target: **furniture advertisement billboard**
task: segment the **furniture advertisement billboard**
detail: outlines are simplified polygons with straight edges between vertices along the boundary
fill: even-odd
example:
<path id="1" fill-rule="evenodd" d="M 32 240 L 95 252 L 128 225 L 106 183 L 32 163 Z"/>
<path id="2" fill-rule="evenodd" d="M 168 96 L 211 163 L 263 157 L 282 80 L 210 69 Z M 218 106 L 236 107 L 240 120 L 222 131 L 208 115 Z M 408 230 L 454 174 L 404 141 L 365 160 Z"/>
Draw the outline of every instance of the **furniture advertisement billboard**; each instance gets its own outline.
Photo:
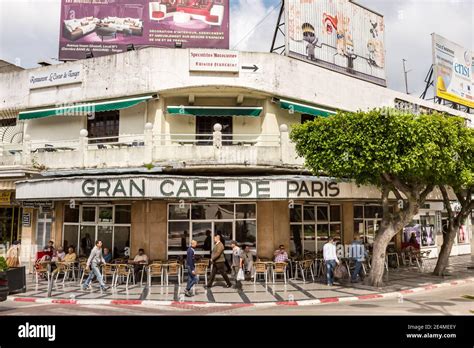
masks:
<path id="1" fill-rule="evenodd" d="M 160 47 L 207 48 L 229 49 L 229 0 L 159 0 L 155 1 L 145 0 L 62 0 L 61 11 L 59 60 L 73 60 L 86 58 L 90 51 L 94 57 L 126 51 L 132 45 L 136 48 L 146 46 Z"/>
<path id="2" fill-rule="evenodd" d="M 286 13 L 287 43 L 287 51 L 290 56 L 342 73 L 346 74 L 384 86 L 386 85 L 385 63 L 384 20 L 382 16 L 348 0 L 286 0 L 285 5 Z"/>
<path id="3" fill-rule="evenodd" d="M 436 96 L 439 98 L 469 107 L 474 109 L 474 85 L 473 74 L 474 70 L 473 63 L 473 55 L 470 49 L 461 46 L 436 34 L 432 34 L 433 48 L 433 58 L 434 76 Z"/>

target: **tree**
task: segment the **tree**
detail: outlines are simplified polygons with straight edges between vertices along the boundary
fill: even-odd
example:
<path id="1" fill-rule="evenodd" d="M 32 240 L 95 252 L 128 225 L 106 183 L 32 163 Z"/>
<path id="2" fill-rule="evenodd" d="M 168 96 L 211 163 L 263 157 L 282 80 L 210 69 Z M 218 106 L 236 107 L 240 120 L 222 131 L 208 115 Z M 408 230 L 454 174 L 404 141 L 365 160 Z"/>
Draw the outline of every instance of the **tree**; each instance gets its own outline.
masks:
<path id="1" fill-rule="evenodd" d="M 451 136 L 452 141 L 457 143 L 458 150 L 455 165 L 452 169 L 451 175 L 448 176 L 448 184 L 445 186 L 441 185 L 440 188 L 448 215 L 448 223 L 447 230 L 443 234 L 443 243 L 441 247 L 436 266 L 433 272 L 434 275 L 443 276 L 446 269 L 453 244 L 456 236 L 459 231 L 461 226 L 474 208 L 474 201 L 471 199 L 474 192 L 474 128 L 461 127 L 457 129 L 457 133 Z M 450 187 L 457 198 L 459 209 L 453 209 L 448 192 Z"/>
<path id="2" fill-rule="evenodd" d="M 327 175 L 345 180 L 352 180 L 359 185 L 375 185 L 380 188 L 383 213 L 380 229 L 374 241 L 370 276 L 368 281 L 373 286 L 382 286 L 386 249 L 391 239 L 410 222 L 435 186 L 445 184 L 456 163 L 458 150 L 458 143 L 451 141 L 450 137 L 463 125 L 464 120 L 457 117 L 449 117 L 441 114 L 423 115 L 416 115 L 391 109 L 376 109 L 368 112 L 339 112 L 334 116 L 327 118 L 316 118 L 312 121 L 294 127 L 291 133 L 291 139 L 296 145 L 297 154 L 305 159 L 305 165 L 315 175 Z M 389 193 L 392 193 L 399 203 L 394 211 L 390 211 Z"/>

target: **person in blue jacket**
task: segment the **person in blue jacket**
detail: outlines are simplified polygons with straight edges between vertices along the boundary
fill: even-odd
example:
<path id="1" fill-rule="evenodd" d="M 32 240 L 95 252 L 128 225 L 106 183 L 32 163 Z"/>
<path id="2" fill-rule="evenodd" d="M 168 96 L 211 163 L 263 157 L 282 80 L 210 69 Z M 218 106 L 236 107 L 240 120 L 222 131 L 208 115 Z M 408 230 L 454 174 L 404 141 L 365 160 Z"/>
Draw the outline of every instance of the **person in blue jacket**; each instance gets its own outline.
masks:
<path id="1" fill-rule="evenodd" d="M 191 297 L 193 296 L 191 292 L 192 287 L 197 283 L 197 278 L 195 272 L 195 249 L 197 245 L 197 241 L 193 240 L 192 239 L 190 247 L 187 250 L 187 258 L 186 258 L 188 273 L 188 279 L 186 288 L 184 292 L 186 297 Z"/>

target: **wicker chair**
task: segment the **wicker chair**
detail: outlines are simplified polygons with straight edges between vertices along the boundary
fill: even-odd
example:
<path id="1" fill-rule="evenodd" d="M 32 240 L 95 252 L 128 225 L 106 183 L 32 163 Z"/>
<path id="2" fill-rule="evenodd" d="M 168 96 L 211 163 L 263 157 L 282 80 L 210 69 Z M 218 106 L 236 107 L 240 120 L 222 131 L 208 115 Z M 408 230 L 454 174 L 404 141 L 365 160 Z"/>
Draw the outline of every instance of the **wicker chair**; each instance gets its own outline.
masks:
<path id="1" fill-rule="evenodd" d="M 181 271 L 182 271 L 180 263 L 176 262 L 173 262 L 168 264 L 168 268 L 166 274 L 166 285 L 170 284 L 169 283 L 169 277 L 177 277 L 178 279 L 178 285 L 181 285 Z"/>
<path id="2" fill-rule="evenodd" d="M 208 263 L 196 263 L 195 266 L 195 274 L 198 276 L 204 275 L 205 279 L 205 284 L 207 284 L 207 283 Z"/>
<path id="3" fill-rule="evenodd" d="M 273 283 L 275 283 L 276 277 L 276 276 L 281 275 L 283 275 L 284 281 L 286 285 L 287 283 L 287 278 L 286 274 L 287 266 L 286 262 L 276 262 L 273 264 L 272 273 Z"/>
<path id="4" fill-rule="evenodd" d="M 63 274 L 63 280 L 62 282 L 64 286 L 65 281 L 71 272 L 72 273 L 73 273 L 72 266 L 72 264 L 68 262 L 56 262 L 56 266 L 57 268 L 53 271 L 53 275 L 54 283 L 57 283 L 60 274 Z"/>
<path id="5" fill-rule="evenodd" d="M 265 285 L 267 284 L 268 280 L 268 276 L 267 267 L 265 263 L 261 262 L 255 262 L 254 265 L 254 283 L 255 285 L 258 275 L 264 275 L 265 281 Z"/>
<path id="6" fill-rule="evenodd" d="M 115 273 L 115 265 L 106 263 L 102 265 L 102 274 L 104 282 L 107 283 L 107 276 L 111 276 L 112 278 L 111 282 L 112 286 L 113 286 L 115 279 L 116 274 Z"/>
<path id="7" fill-rule="evenodd" d="M 305 260 L 298 262 L 297 271 L 295 275 L 297 279 L 298 273 L 298 269 L 300 272 L 304 282 L 306 282 L 306 277 L 309 270 L 310 273 L 313 281 L 314 283 L 313 263 L 315 261 L 311 260 Z"/>
<path id="8" fill-rule="evenodd" d="M 113 287 L 117 287 L 118 279 L 121 278 L 126 278 L 126 289 L 128 289 L 128 285 L 129 283 L 130 277 L 132 274 L 132 270 L 130 266 L 126 264 L 117 264 L 115 270 L 115 283 L 113 283 Z"/>
<path id="9" fill-rule="evenodd" d="M 151 281 L 153 277 L 161 277 L 161 286 L 163 286 L 163 276 L 164 272 L 163 271 L 163 267 L 161 263 L 152 263 L 154 264 L 150 264 L 146 269 L 148 282 L 148 286 L 150 289 L 151 285 Z M 141 281 L 142 286 L 142 282 L 143 278 Z"/>
<path id="10" fill-rule="evenodd" d="M 83 282 L 83 280 L 86 275 L 88 276 L 92 271 L 90 267 L 88 269 L 87 267 L 87 263 L 86 261 L 84 262 L 80 262 L 80 268 L 82 271 L 81 279 L 80 280 L 80 284 L 84 283 Z"/>
<path id="11" fill-rule="evenodd" d="M 39 276 L 46 276 L 49 282 L 50 277 L 50 273 L 48 270 L 48 263 L 38 262 L 35 266 L 35 271 L 34 269 L 36 282 L 37 284 L 39 281 Z"/>

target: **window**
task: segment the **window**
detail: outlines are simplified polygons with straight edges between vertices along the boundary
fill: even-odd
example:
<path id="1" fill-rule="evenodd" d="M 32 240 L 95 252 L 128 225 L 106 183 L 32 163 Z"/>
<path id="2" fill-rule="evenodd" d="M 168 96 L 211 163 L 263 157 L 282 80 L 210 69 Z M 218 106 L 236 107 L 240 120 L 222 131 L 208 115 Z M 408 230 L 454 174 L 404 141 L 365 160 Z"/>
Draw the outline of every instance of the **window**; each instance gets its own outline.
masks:
<path id="1" fill-rule="evenodd" d="M 214 129 L 214 125 L 218 123 L 222 125 L 222 130 L 223 138 L 222 145 L 231 145 L 232 143 L 233 121 L 232 116 L 208 116 L 210 117 L 205 116 L 203 117 L 196 117 L 196 137 L 198 141 L 198 145 L 213 145 L 212 136 Z"/>
<path id="2" fill-rule="evenodd" d="M 111 251 L 114 258 L 121 257 L 128 257 L 130 253 L 131 205 L 101 206 L 82 205 L 72 210 L 67 204 L 64 209 L 63 244 L 66 251 L 68 246 L 74 246 L 77 254 L 83 256 L 88 256 L 98 239 L 102 240 L 104 248 L 108 248 Z"/>
<path id="3" fill-rule="evenodd" d="M 256 203 L 223 204 L 214 203 L 210 204 L 169 204 L 168 209 L 168 253 L 172 255 L 185 254 L 191 240 L 196 240 L 198 244 L 195 251 L 199 254 L 205 255 L 210 253 L 213 245 L 213 237 L 217 234 L 221 235 L 224 239 L 226 250 L 230 252 L 230 241 L 235 240 L 241 245 L 247 244 L 254 249 L 256 248 L 257 229 L 256 220 Z"/>
<path id="4" fill-rule="evenodd" d="M 323 245 L 327 242 L 329 235 L 342 241 L 341 205 L 335 205 L 322 204 L 314 205 L 306 205 L 296 204 L 290 211 L 290 237 L 291 243 L 290 248 L 290 252 L 296 254 L 297 257 L 302 256 L 306 253 L 314 253 L 322 250 Z"/>
<path id="5" fill-rule="evenodd" d="M 42 250 L 47 244 L 51 240 L 51 235 L 52 215 L 49 213 L 38 213 L 37 225 L 36 234 L 36 243 L 38 250 Z"/>
<path id="6" fill-rule="evenodd" d="M 94 114 L 91 118 L 88 118 L 87 127 L 89 138 L 108 138 L 94 141 L 95 140 L 90 140 L 90 143 L 105 142 L 113 142 L 117 141 L 117 138 L 113 138 L 119 135 L 119 113 L 118 109 L 113 111 L 99 112 Z"/>
<path id="7" fill-rule="evenodd" d="M 354 205 L 354 234 L 359 234 L 364 242 L 365 243 L 372 244 L 379 230 L 382 221 L 383 213 L 383 209 L 381 205 L 373 204 L 367 204 L 365 205 Z"/>

